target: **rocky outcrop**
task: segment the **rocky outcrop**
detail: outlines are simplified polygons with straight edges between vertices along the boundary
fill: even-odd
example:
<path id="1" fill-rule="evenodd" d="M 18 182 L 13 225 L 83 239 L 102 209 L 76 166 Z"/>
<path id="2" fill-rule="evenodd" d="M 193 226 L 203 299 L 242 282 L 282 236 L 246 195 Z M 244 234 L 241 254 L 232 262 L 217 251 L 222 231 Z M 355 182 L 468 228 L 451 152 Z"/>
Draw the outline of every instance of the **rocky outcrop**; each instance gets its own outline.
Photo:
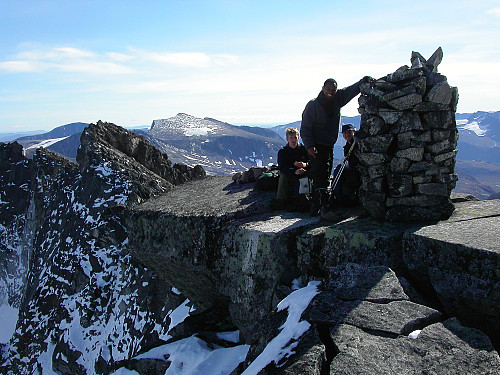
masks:
<path id="1" fill-rule="evenodd" d="M 359 141 L 358 155 L 362 180 L 361 195 L 362 204 L 374 218 L 391 221 L 422 221 L 447 219 L 454 209 L 449 197 L 459 177 L 454 172 L 458 134 L 455 119 L 455 113 L 458 100 L 458 89 L 449 85 L 445 76 L 437 73 L 437 67 L 444 56 L 440 47 L 427 61 L 417 52 L 413 52 L 411 57 L 412 67 L 404 66 L 371 84 L 362 84 L 360 102 L 361 119 L 360 130 L 357 134 Z"/>
<path id="2" fill-rule="evenodd" d="M 167 158 L 138 136 L 114 125 L 100 122 L 84 130 L 77 165 L 45 149 L 39 149 L 32 161 L 25 158 L 17 144 L 1 145 L 2 191 L 7 193 L 2 199 L 1 216 L 9 219 L 1 226 L 2 278 L 1 307 L 17 311 L 19 317 L 13 336 L 1 351 L 0 372 L 8 374 L 25 374 L 54 371 L 65 374 L 110 373 L 118 362 L 125 360 L 142 349 L 169 338 L 168 331 L 178 323 L 169 316 L 179 309 L 188 311 L 192 305 L 178 291 L 161 283 L 153 272 L 139 266 L 123 249 L 128 240 L 123 226 L 113 214 L 113 207 L 120 205 L 133 205 L 190 179 L 205 177 L 202 169 L 170 164 Z"/>
<path id="3" fill-rule="evenodd" d="M 126 180 L 133 182 L 129 184 L 133 193 L 128 198 L 130 204 L 139 203 L 153 196 L 166 191 L 172 187 L 193 179 L 200 179 L 206 176 L 205 171 L 199 165 L 192 168 L 182 164 L 172 164 L 167 155 L 162 153 L 142 137 L 113 124 L 100 122 L 91 125 L 83 131 L 81 138 L 81 145 L 77 153 L 77 161 L 82 171 L 99 168 L 104 168 L 103 173 L 105 174 L 107 169 L 113 171 L 119 171 Z"/>
<path id="4" fill-rule="evenodd" d="M 495 244 L 495 231 L 480 231 L 482 237 L 467 237 L 468 242 L 424 235 L 433 232 L 455 233 L 455 228 L 464 233 L 497 218 L 500 213 L 500 201 L 481 202 L 460 197 L 455 202 L 456 210 L 450 219 L 437 224 L 421 224 L 381 222 L 361 215 L 355 210 L 339 213 L 339 223 L 325 227 L 317 218 L 287 213 L 273 214 L 265 211 L 262 203 L 271 199 L 272 195 L 255 196 L 250 186 L 231 184 L 229 177 L 213 177 L 189 186 L 189 190 L 174 189 L 135 208 L 126 220 L 130 235 L 130 249 L 134 257 L 153 269 L 165 280 L 176 285 L 197 305 L 209 310 L 215 306 L 227 306 L 227 313 L 252 347 L 246 363 L 251 363 L 276 334 L 286 315 L 281 310 L 276 317 L 268 314 L 281 298 L 288 294 L 294 278 L 322 280 L 322 292 L 313 301 L 314 313 L 306 313 L 303 318 L 319 329 L 309 333 L 296 343 L 299 357 L 306 356 L 294 368 L 314 365 L 318 374 L 332 356 L 327 350 L 339 353 L 342 343 L 357 332 L 364 332 L 376 342 L 405 347 L 402 352 L 429 351 L 430 358 L 419 354 L 413 359 L 431 370 L 435 364 L 428 363 L 431 357 L 446 353 L 448 346 L 430 349 L 434 339 L 429 338 L 424 345 L 407 337 L 412 331 L 422 329 L 431 336 L 443 334 L 442 340 L 452 340 L 456 330 L 466 332 L 474 343 L 478 333 L 483 343 L 478 350 L 467 351 L 468 339 L 457 345 L 471 364 L 465 371 L 484 373 L 498 358 L 488 338 L 476 330 L 467 328 L 449 317 L 455 317 L 467 325 L 483 329 L 493 339 L 497 337 L 496 318 L 500 305 L 495 293 L 498 288 L 497 264 L 500 255 Z M 285 373 L 282 366 L 293 366 L 295 359 L 289 362 L 269 365 L 265 373 Z M 456 257 L 447 256 L 447 244 L 458 247 Z M 470 261 L 478 267 L 463 267 L 461 260 L 467 253 Z M 171 239 L 160 227 L 173 228 L 177 235 Z M 379 287 L 386 293 L 396 293 L 391 297 L 377 297 Z M 483 301 L 482 308 L 477 310 L 478 296 L 489 296 Z M 335 325 L 340 331 L 332 332 L 330 341 L 326 332 Z M 191 192 L 194 198 L 191 204 L 179 204 L 186 201 Z M 481 367 L 483 354 L 488 357 L 488 365 Z M 372 348 L 368 344 L 358 355 L 362 356 Z M 344 268 L 350 264 L 339 276 L 335 270 Z M 343 331 L 340 341 L 332 338 Z M 349 365 L 353 370 L 356 362 L 353 358 Z M 196 280 L 191 279 L 192 272 L 197 274 Z M 408 366 L 399 362 L 395 366 Z"/>
<path id="5" fill-rule="evenodd" d="M 304 318 L 314 323 L 325 344 L 325 352 L 329 370 L 324 372 L 330 374 L 363 373 L 367 374 L 382 373 L 407 373 L 411 374 L 432 373 L 449 373 L 486 374 L 498 367 L 498 356 L 485 335 L 474 329 L 464 327 L 454 318 L 446 319 L 439 311 L 410 301 L 395 273 L 386 267 L 380 266 L 367 267 L 354 264 L 346 264 L 331 268 L 330 274 L 322 292 L 315 299 L 304 314 Z"/>

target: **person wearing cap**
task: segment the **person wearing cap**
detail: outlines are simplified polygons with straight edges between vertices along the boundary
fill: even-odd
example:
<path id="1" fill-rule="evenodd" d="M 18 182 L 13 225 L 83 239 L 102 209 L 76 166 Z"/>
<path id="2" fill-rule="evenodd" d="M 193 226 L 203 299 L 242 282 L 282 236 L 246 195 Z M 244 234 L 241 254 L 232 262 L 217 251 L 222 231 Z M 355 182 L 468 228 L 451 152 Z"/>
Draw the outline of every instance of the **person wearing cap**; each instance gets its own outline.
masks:
<path id="1" fill-rule="evenodd" d="M 342 125 L 342 129 L 341 129 L 344 140 L 345 138 L 346 144 L 343 146 L 344 156 L 345 158 L 348 154 L 353 144 L 355 132 L 356 132 L 356 128 L 351 124 Z M 359 160 L 356 155 L 352 152 L 348 159 L 348 163 L 346 168 L 353 169 L 357 167 L 359 163 Z"/>
<path id="2" fill-rule="evenodd" d="M 316 217 L 321 211 L 328 210 L 328 202 L 329 198 L 328 187 L 333 164 L 333 147 L 338 137 L 340 121 L 340 110 L 344 106 L 360 93 L 360 84 L 376 81 L 371 77 L 366 76 L 359 81 L 343 89 L 337 89 L 337 82 L 332 78 L 327 79 L 324 83 L 322 89 L 316 98 L 308 102 L 302 114 L 302 118 L 300 131 L 304 144 L 308 151 L 310 159 L 311 169 L 311 177 L 313 181 L 313 190 L 310 214 Z"/>
<path id="3" fill-rule="evenodd" d="M 358 195 L 361 182 L 360 174 L 358 169 L 359 161 L 354 151 L 354 149 L 349 153 L 352 147 L 356 147 L 354 140 L 356 129 L 352 124 L 346 124 L 342 126 L 342 134 L 347 144 L 343 145 L 344 157 L 350 156 L 349 157 L 340 177 L 339 181 L 332 194 L 332 199 L 331 206 L 354 206 L 359 203 L 359 199 Z M 334 171 L 334 177 L 338 174 L 340 170 L 341 164 L 339 164 Z"/>

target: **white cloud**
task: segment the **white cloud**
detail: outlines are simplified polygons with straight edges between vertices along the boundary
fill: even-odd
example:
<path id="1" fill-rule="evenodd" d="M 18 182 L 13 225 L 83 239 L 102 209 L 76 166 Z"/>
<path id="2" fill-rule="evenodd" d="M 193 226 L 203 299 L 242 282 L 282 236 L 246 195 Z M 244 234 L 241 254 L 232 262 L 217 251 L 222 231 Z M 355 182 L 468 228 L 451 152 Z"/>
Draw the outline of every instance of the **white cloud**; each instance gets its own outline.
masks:
<path id="1" fill-rule="evenodd" d="M 237 64 L 239 60 L 238 56 L 227 54 L 215 54 L 211 55 L 203 52 L 168 52 L 166 51 L 162 52 L 142 50 L 134 48 L 130 48 L 130 51 L 139 58 L 144 61 L 176 66 L 183 67 L 194 67 L 203 68 L 212 65 L 220 65 L 225 66 Z"/>
<path id="2" fill-rule="evenodd" d="M 96 55 L 92 52 L 83 50 L 71 47 L 56 47 L 51 49 L 43 50 L 29 50 L 19 53 L 18 57 L 22 59 L 33 60 L 51 60 L 49 61 L 64 59 L 75 59 L 88 58 Z"/>
<path id="3" fill-rule="evenodd" d="M 496 17 L 500 18 L 500 8 L 495 8 L 488 10 L 487 13 L 490 14 L 491 14 Z"/>
<path id="4" fill-rule="evenodd" d="M 105 54 L 113 60 L 120 61 L 128 61 L 133 59 L 136 57 L 131 55 L 114 52 L 108 52 Z"/>
<path id="5" fill-rule="evenodd" d="M 95 54 L 92 52 L 79 49 L 70 47 L 60 47 L 56 48 L 53 49 L 55 53 L 60 55 L 60 57 L 69 58 L 80 58 L 93 57 Z"/>
<path id="6" fill-rule="evenodd" d="M 3 70 L 7 72 L 13 72 L 11 73 L 20 72 L 34 72 L 39 71 L 41 70 L 39 65 L 33 62 L 28 61 L 24 61 L 15 60 L 11 61 L 8 61 L 0 62 L 0 70 Z"/>
<path id="7" fill-rule="evenodd" d="M 56 47 L 48 49 L 34 49 L 26 50 L 18 54 L 19 60 L 15 60 L 0 62 L 0 69 L 9 72 L 35 72 L 56 71 L 95 74 L 126 74 L 134 72 L 132 68 L 125 65 L 121 65 L 114 62 L 107 61 L 111 57 L 117 60 L 121 60 L 115 56 L 105 55 L 101 56 L 91 51 L 70 47 Z M 120 57 L 122 61 L 125 54 Z"/>

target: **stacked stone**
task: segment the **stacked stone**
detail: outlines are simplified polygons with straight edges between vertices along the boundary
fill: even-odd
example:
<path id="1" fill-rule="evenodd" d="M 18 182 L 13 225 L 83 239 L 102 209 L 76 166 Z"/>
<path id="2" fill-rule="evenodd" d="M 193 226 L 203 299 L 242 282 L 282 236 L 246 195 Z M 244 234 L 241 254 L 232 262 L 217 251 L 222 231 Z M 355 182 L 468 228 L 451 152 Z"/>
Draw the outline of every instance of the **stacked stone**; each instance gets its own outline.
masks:
<path id="1" fill-rule="evenodd" d="M 458 135 L 455 119 L 455 113 L 458 100 L 458 89 L 448 84 L 447 78 L 437 72 L 437 68 L 443 57 L 442 51 L 440 47 L 427 61 L 417 52 L 413 52 L 411 58 L 412 67 L 404 66 L 371 84 L 362 84 L 359 101 L 361 117 L 360 130 L 357 134 L 358 143 L 357 154 L 359 159 L 362 183 L 360 195 L 363 206 L 374 218 L 391 221 L 446 220 L 454 210 L 450 197 L 451 190 L 455 187 L 458 177 L 454 172 Z"/>

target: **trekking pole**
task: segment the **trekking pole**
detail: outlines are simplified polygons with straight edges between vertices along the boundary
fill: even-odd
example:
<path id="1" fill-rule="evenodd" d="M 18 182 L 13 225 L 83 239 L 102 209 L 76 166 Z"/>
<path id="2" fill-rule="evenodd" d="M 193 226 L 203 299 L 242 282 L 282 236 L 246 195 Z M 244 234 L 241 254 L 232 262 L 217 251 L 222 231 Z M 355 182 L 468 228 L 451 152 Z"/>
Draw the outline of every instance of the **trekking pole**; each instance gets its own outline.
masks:
<path id="1" fill-rule="evenodd" d="M 353 139 L 353 143 L 350 148 L 347 154 L 344 158 L 342 162 L 342 164 L 339 170 L 332 183 L 331 191 L 333 192 L 340 179 L 342 173 L 345 168 L 345 166 L 348 162 L 348 160 L 352 151 L 353 151 L 356 141 L 357 140 Z"/>

